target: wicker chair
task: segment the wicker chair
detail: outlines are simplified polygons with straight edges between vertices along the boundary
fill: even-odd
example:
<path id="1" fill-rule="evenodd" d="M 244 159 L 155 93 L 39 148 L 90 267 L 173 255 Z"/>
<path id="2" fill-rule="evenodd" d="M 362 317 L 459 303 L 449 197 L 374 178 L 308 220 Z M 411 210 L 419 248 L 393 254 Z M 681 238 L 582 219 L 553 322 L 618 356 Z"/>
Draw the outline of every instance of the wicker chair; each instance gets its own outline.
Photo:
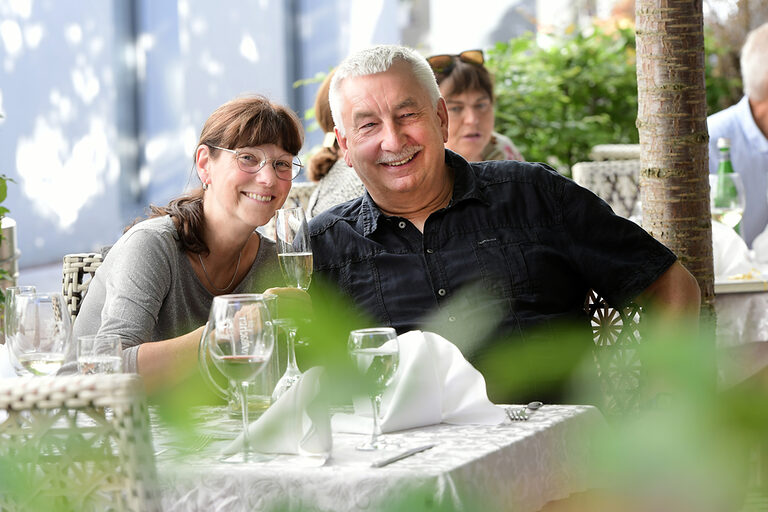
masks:
<path id="1" fill-rule="evenodd" d="M 609 160 L 597 162 L 578 162 L 572 168 L 572 175 L 575 182 L 582 186 L 591 190 L 597 195 L 608 203 L 617 214 L 626 217 L 630 216 L 636 203 L 639 199 L 639 182 L 640 160 Z"/>
<path id="2" fill-rule="evenodd" d="M 41 377 L 0 380 L 0 507 L 0 511 L 27 511 L 31 510 L 80 511 L 89 510 L 137 511 L 156 510 L 156 473 L 146 400 L 141 379 L 135 374 Z"/>
<path id="3" fill-rule="evenodd" d="M 638 159 L 640 158 L 640 144 L 601 144 L 593 147 L 590 152 L 589 156 L 591 160 L 597 161 L 606 160 L 615 160 Z"/>
<path id="4" fill-rule="evenodd" d="M 603 404 L 601 408 L 606 417 L 618 417 L 638 412 L 640 408 L 641 366 L 639 347 L 641 340 L 639 328 L 642 310 L 637 304 L 631 303 L 623 308 L 613 308 L 600 296 L 591 290 L 583 306 L 590 319 L 595 346 L 593 352 Z"/>
<path id="5" fill-rule="evenodd" d="M 100 265 L 102 264 L 104 257 L 102 253 L 79 253 L 65 255 L 63 259 L 63 280 L 62 291 L 73 323 L 79 311 L 81 303 L 84 298 L 91 279 Z M 84 278 L 88 276 L 87 280 Z"/>

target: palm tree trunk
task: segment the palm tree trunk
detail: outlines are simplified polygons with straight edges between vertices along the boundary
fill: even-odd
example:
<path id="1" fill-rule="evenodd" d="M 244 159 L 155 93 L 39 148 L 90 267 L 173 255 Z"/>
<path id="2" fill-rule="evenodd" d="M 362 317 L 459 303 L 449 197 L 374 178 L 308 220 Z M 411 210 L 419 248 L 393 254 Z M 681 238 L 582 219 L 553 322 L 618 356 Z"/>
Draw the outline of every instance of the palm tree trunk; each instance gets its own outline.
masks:
<path id="1" fill-rule="evenodd" d="M 702 0 L 637 0 L 636 13 L 638 97 L 638 126 L 641 149 L 641 166 L 640 183 L 644 228 L 678 255 L 681 262 L 696 278 L 702 291 L 702 312 L 705 318 L 712 315 L 714 295 L 712 241 L 709 195 L 704 52 L 703 17 Z"/>

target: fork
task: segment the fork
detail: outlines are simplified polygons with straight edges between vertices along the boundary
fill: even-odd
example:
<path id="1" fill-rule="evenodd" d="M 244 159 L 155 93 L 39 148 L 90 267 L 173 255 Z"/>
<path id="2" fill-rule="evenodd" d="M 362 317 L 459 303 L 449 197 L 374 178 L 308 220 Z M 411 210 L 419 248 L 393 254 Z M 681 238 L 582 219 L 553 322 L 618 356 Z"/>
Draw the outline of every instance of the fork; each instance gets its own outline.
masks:
<path id="1" fill-rule="evenodd" d="M 523 407 L 519 407 L 515 408 L 511 407 L 505 409 L 506 413 L 508 417 L 511 421 L 527 421 L 530 417 L 528 412 L 529 410 L 532 412 L 540 408 L 543 404 L 539 401 L 534 401 Z"/>

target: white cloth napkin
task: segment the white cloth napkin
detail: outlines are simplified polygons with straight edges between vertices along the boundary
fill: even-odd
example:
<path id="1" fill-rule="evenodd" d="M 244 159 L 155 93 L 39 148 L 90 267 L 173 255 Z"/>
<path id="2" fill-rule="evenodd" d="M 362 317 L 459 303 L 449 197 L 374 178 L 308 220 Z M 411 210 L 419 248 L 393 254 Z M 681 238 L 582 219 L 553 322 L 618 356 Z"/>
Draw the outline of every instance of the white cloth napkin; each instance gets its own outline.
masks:
<path id="1" fill-rule="evenodd" d="M 265 411 L 257 420 L 250 424 L 248 430 L 251 449 L 257 452 L 275 454 L 294 454 L 306 456 L 326 457 L 330 454 L 332 443 L 329 414 L 327 405 L 320 394 L 320 380 L 323 370 L 319 367 L 313 367 L 304 373 L 298 382 Z M 223 449 L 223 455 L 231 455 L 243 450 L 243 433 Z"/>
<path id="2" fill-rule="evenodd" d="M 754 269 L 755 263 L 749 249 L 743 239 L 731 228 L 717 221 L 713 221 L 712 226 L 714 273 L 716 279 L 725 279 L 731 276 L 748 273 Z"/>
<path id="3" fill-rule="evenodd" d="M 465 424 L 499 424 L 506 418 L 504 409 L 491 403 L 487 397 L 484 378 L 463 356 L 458 348 L 446 339 L 432 332 L 411 331 L 398 337 L 400 350 L 399 365 L 393 381 L 382 396 L 380 432 L 389 432 L 440 423 Z M 333 431 L 357 433 L 370 433 L 372 428 L 372 410 L 368 399 L 355 400 L 355 414 L 335 414 L 332 419 Z"/>

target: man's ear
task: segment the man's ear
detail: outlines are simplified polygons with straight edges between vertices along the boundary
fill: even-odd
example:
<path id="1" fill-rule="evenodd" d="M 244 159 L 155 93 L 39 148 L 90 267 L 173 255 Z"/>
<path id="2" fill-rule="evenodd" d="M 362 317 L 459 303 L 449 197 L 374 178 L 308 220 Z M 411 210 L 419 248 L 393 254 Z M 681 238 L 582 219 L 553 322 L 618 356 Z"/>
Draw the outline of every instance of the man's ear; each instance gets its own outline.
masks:
<path id="1" fill-rule="evenodd" d="M 349 155 L 347 143 L 347 139 L 340 131 L 337 127 L 334 127 L 334 130 L 338 144 L 343 153 L 343 157 L 345 162 L 349 167 L 353 167 L 349 159 L 348 155 Z"/>
<path id="2" fill-rule="evenodd" d="M 437 111 L 437 115 L 440 120 L 441 130 L 443 137 L 443 143 L 447 142 L 448 138 L 448 123 L 449 123 L 446 103 L 443 97 L 438 98 Z"/>

